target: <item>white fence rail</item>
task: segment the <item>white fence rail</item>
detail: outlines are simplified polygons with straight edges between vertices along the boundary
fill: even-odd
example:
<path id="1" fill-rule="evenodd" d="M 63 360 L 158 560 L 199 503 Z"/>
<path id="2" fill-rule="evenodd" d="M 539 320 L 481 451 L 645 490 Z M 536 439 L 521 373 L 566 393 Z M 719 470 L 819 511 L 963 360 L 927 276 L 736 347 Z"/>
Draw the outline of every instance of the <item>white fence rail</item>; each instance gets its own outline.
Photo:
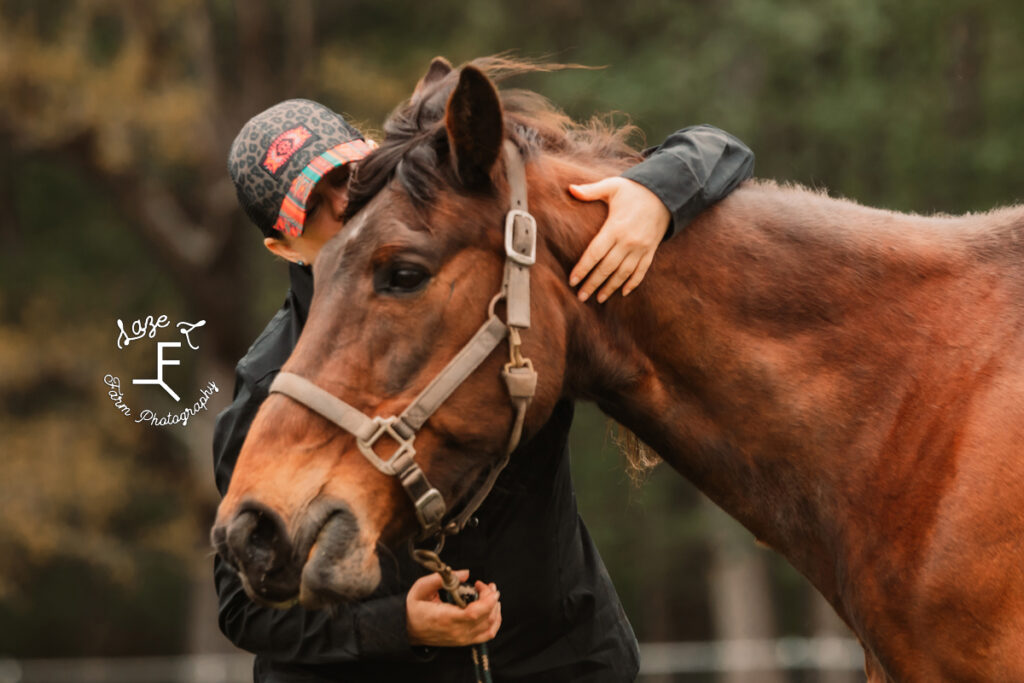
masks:
<path id="1" fill-rule="evenodd" d="M 12 659 L 0 660 L 0 683 L 251 683 L 253 676 L 252 670 L 253 658 L 250 654 L 234 654 L 187 655 L 158 657 L 66 658 L 16 660 Z"/>
<path id="2" fill-rule="evenodd" d="M 645 643 L 640 645 L 641 661 L 641 675 L 786 670 L 857 671 L 864 669 L 864 655 L 861 647 L 855 639 L 832 637 L 810 638 L 787 637 L 773 640 L 744 640 L 697 642 Z"/>
<path id="3" fill-rule="evenodd" d="M 855 671 L 863 669 L 863 652 L 855 640 L 843 638 L 786 638 L 771 640 L 749 640 L 694 642 L 641 643 L 641 676 L 652 675 L 781 670 Z M 0 659 L 0 683 L 247 683 L 252 680 L 252 656 L 245 654 L 213 654 L 159 657 L 115 658 Z"/>

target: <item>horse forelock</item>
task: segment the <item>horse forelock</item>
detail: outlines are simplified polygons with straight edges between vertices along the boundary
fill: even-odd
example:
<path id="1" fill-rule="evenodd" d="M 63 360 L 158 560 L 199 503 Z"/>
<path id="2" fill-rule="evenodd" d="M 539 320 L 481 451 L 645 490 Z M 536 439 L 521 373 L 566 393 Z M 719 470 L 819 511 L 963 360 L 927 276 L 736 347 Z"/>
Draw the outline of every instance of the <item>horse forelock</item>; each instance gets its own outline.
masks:
<path id="1" fill-rule="evenodd" d="M 447 163 L 448 151 L 445 110 L 448 99 L 459 80 L 459 69 L 418 91 L 390 114 L 384 125 L 385 138 L 378 149 L 359 163 L 350 186 L 346 220 L 356 215 L 387 185 L 395 181 L 416 207 L 422 209 L 434 201 L 440 188 L 457 182 Z M 639 154 L 629 141 L 641 138 L 638 128 L 629 123 L 618 123 L 611 117 L 595 117 L 586 122 L 576 122 L 543 96 L 533 91 L 521 89 L 501 89 L 500 93 L 506 137 L 514 141 L 525 156 L 534 157 L 543 152 L 569 156 L 580 160 L 639 159 Z M 497 81 L 519 74 L 583 67 L 576 65 L 546 64 L 514 59 L 500 55 L 475 60 L 469 63 Z"/>

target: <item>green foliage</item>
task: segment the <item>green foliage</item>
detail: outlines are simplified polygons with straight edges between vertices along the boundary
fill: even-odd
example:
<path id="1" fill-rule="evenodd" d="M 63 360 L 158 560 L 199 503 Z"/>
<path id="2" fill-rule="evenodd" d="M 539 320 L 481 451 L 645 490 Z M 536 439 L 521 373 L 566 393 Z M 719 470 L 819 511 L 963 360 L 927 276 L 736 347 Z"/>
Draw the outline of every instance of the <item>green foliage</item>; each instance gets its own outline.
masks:
<path id="1" fill-rule="evenodd" d="M 22 593 L 0 602 L 0 637 L 5 653 L 16 653 L 25 657 L 163 654 L 183 646 L 182 624 L 186 621 L 187 593 L 180 556 L 148 550 L 139 550 L 135 561 L 138 573 L 145 576 L 145 580 L 125 584 L 88 561 L 66 558 L 39 564 L 33 580 Z"/>

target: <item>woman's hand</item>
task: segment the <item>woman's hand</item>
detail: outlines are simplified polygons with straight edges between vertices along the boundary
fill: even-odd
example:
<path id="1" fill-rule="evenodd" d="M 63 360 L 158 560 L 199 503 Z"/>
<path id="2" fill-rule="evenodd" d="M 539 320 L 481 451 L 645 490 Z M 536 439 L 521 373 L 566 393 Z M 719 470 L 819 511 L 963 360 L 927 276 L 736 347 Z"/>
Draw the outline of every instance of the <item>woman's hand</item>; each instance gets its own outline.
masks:
<path id="1" fill-rule="evenodd" d="M 419 645 L 449 647 L 463 646 L 486 642 L 494 638 L 501 624 L 501 606 L 499 600 L 500 595 L 494 584 L 487 585 L 477 580 L 474 587 L 479 597 L 464 609 L 441 601 L 438 591 L 442 589 L 441 577 L 435 572 L 417 580 L 410 589 L 406 600 L 407 628 L 411 645 Z M 461 570 L 455 573 L 462 583 L 469 578 L 469 570 Z"/>
<path id="2" fill-rule="evenodd" d="M 670 212 L 655 194 L 639 183 L 622 177 L 609 177 L 590 185 L 570 185 L 570 192 L 577 199 L 584 201 L 605 201 L 608 205 L 608 217 L 570 274 L 570 285 L 574 286 L 587 277 L 578 292 L 578 298 L 584 302 L 600 287 L 597 297 L 598 302 L 603 303 L 624 283 L 622 293 L 624 297 L 640 284 L 652 262 L 655 251 L 666 233 L 671 217 Z"/>

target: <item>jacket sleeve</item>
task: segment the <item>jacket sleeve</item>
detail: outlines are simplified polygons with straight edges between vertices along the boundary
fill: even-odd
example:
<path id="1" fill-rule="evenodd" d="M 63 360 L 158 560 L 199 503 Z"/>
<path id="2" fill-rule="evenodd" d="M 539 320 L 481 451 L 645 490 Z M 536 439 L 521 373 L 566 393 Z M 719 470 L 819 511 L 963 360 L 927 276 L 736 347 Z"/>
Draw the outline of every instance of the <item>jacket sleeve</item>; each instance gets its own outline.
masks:
<path id="1" fill-rule="evenodd" d="M 414 659 L 414 651 L 408 640 L 405 619 L 405 595 L 398 595 L 372 599 L 327 610 L 310 611 L 298 606 L 283 610 L 257 605 L 248 598 L 235 571 L 217 556 L 214 561 L 214 571 L 219 603 L 218 625 L 231 642 L 242 649 L 276 660 L 304 664 L 316 664 L 377 658 Z"/>
<path id="2" fill-rule="evenodd" d="M 414 651 L 408 640 L 405 616 L 405 594 L 394 595 L 341 606 L 333 610 L 308 611 L 298 606 L 283 610 L 261 606 L 249 600 L 235 571 L 218 556 L 214 561 L 214 576 L 219 605 L 218 620 L 222 632 L 238 647 L 271 659 L 306 664 L 324 663 L 383 657 L 414 660 Z M 242 444 L 259 407 L 266 397 L 272 375 L 255 382 L 247 380 L 241 366 L 237 376 L 234 402 L 218 416 L 214 436 L 214 458 L 216 482 L 221 497 L 225 492 Z"/>
<path id="3" fill-rule="evenodd" d="M 645 150 L 645 160 L 621 175 L 645 186 L 660 198 L 673 216 L 667 237 L 683 228 L 701 212 L 726 196 L 742 182 L 752 176 L 754 167 L 754 154 L 746 145 L 732 135 L 710 125 L 705 124 L 682 129 L 669 136 L 661 145 Z"/>

